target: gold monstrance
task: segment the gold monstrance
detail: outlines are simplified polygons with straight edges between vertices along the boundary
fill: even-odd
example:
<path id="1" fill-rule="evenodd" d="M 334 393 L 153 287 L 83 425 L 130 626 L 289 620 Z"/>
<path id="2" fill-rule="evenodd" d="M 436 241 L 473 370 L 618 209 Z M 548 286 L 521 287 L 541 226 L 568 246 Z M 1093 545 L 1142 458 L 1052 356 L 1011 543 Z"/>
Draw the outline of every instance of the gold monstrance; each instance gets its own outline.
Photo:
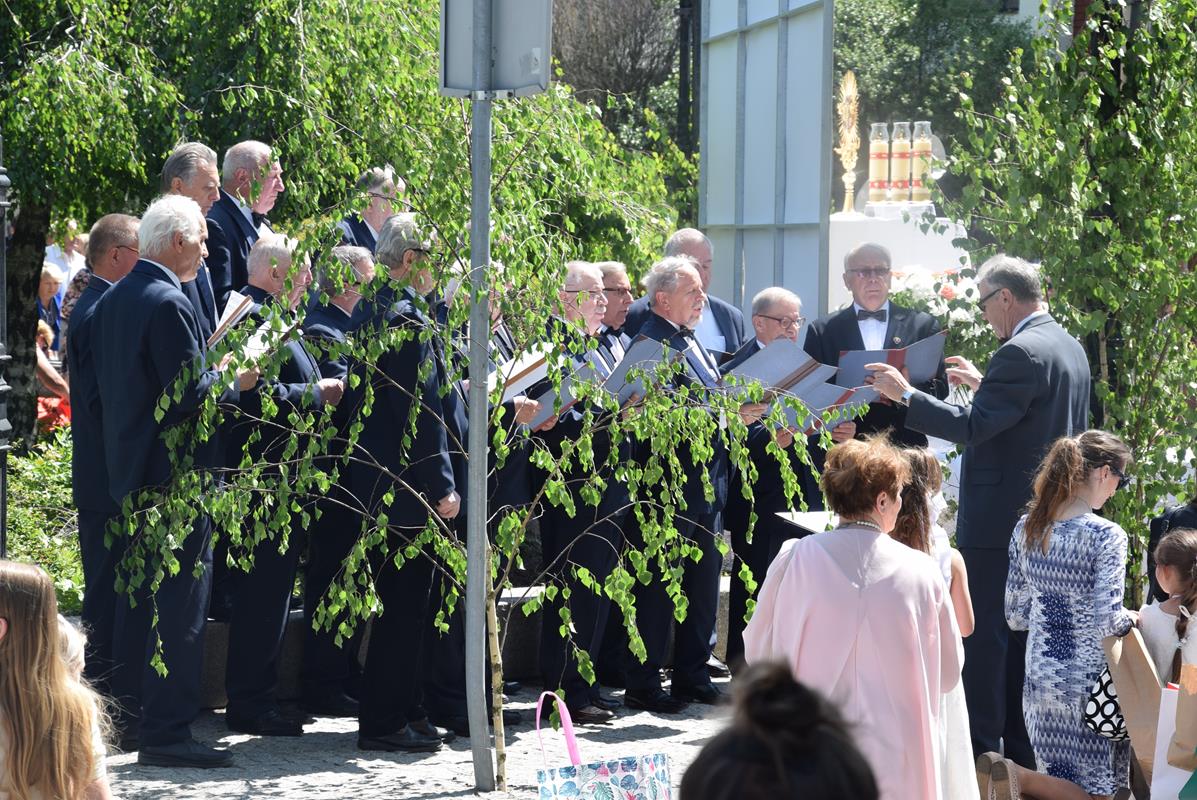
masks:
<path id="1" fill-rule="evenodd" d="M 844 75 L 841 80 L 837 105 L 839 144 L 835 151 L 839 155 L 844 172 L 843 181 L 845 192 L 842 210 L 845 214 L 854 210 L 855 169 L 860 142 L 858 131 L 859 100 L 855 75 L 850 69 Z"/>

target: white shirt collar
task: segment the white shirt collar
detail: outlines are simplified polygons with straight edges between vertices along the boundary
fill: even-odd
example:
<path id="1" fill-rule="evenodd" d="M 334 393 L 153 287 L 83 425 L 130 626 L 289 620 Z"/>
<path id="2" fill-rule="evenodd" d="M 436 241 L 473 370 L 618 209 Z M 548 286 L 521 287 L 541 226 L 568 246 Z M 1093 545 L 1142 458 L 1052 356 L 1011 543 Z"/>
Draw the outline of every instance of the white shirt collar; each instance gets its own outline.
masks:
<path id="1" fill-rule="evenodd" d="M 237 195 L 232 193 L 226 192 L 236 205 L 243 215 L 250 223 L 255 230 L 257 229 L 257 225 L 254 224 L 253 217 L 253 210 Z"/>
<path id="2" fill-rule="evenodd" d="M 380 229 L 375 229 L 368 221 L 363 215 L 361 218 L 363 223 L 368 230 L 372 235 L 377 242 L 380 235 Z"/>
<path id="3" fill-rule="evenodd" d="M 166 274 L 175 287 L 181 290 L 182 289 L 181 282 L 177 275 L 168 268 L 160 263 L 148 258 L 142 256 L 141 260 L 153 265 Z"/>
<path id="4" fill-rule="evenodd" d="M 1048 312 L 1044 311 L 1036 311 L 1026 317 L 1015 326 L 1009 338 L 1012 338 L 1016 335 L 1033 320 L 1048 315 Z"/>

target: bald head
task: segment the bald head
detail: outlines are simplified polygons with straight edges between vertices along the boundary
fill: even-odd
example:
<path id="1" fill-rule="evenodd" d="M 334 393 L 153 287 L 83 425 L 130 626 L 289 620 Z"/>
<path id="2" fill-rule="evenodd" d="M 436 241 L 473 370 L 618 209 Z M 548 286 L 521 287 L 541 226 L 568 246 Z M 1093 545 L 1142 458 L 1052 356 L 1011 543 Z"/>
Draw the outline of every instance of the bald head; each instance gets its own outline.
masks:
<path id="1" fill-rule="evenodd" d="M 664 257 L 688 256 L 696 262 L 702 283 L 703 292 L 708 291 L 710 282 L 713 260 L 713 246 L 708 237 L 699 230 L 692 228 L 684 228 L 675 232 L 667 241 L 664 248 Z"/>
<path id="2" fill-rule="evenodd" d="M 138 218 L 129 215 L 113 213 L 100 218 L 93 226 L 89 235 L 86 260 L 93 273 L 111 282 L 115 282 L 127 275 L 138 259 Z"/>

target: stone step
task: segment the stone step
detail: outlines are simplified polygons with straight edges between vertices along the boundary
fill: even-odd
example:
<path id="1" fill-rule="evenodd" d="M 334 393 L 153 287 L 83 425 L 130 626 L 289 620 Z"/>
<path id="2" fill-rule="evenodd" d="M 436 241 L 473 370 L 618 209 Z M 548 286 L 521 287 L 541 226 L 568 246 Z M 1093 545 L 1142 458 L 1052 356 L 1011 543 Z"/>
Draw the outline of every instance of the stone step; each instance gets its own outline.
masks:
<path id="1" fill-rule="evenodd" d="M 542 586 L 512 588 L 504 591 L 498 603 L 497 613 L 501 626 L 504 674 L 508 680 L 539 679 L 538 663 L 540 632 L 540 610 L 526 616 L 520 607 L 543 592 Z M 225 682 L 228 636 L 228 623 L 209 621 L 206 630 L 202 692 L 202 703 L 205 708 L 218 708 L 226 705 Z M 304 626 L 305 622 L 302 611 L 293 609 L 287 624 L 280 661 L 278 695 L 279 700 L 291 700 L 299 697 Z M 721 580 L 720 603 L 716 652 L 722 659 L 726 647 L 728 595 L 731 577 L 724 575 Z M 368 645 L 369 635 L 368 629 L 362 643 L 362 654 Z"/>

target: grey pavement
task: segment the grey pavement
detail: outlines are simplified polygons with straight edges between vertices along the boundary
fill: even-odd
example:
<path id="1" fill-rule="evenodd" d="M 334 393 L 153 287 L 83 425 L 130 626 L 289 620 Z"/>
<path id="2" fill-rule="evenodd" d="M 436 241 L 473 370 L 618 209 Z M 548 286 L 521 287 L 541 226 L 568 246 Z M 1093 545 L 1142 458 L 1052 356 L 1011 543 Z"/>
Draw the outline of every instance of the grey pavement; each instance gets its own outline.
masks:
<path id="1" fill-rule="evenodd" d="M 473 770 L 468 740 L 459 739 L 435 754 L 395 754 L 362 752 L 356 749 L 356 719 L 319 718 L 299 738 L 270 738 L 228 733 L 221 712 L 205 712 L 193 727 L 197 740 L 229 747 L 235 755 L 236 766 L 219 770 L 171 769 L 138 766 L 135 753 L 110 756 L 107 765 L 114 794 L 127 800 L 146 798 L 342 798 L 346 800 L 452 798 L 474 795 Z M 623 708 L 614 724 L 576 728 L 583 762 L 663 752 L 669 756 L 674 787 L 703 744 L 723 727 L 729 710 L 693 704 L 680 715 L 655 715 Z M 522 692 L 512 697 L 508 707 L 524 711 L 524 722 L 507 731 L 508 792 L 491 794 L 487 797 L 535 798 L 537 785 L 536 773 L 544 764 L 532 721 L 536 687 L 526 686 Z M 542 731 L 549 766 L 562 766 L 568 763 L 563 736 L 550 729 Z"/>

